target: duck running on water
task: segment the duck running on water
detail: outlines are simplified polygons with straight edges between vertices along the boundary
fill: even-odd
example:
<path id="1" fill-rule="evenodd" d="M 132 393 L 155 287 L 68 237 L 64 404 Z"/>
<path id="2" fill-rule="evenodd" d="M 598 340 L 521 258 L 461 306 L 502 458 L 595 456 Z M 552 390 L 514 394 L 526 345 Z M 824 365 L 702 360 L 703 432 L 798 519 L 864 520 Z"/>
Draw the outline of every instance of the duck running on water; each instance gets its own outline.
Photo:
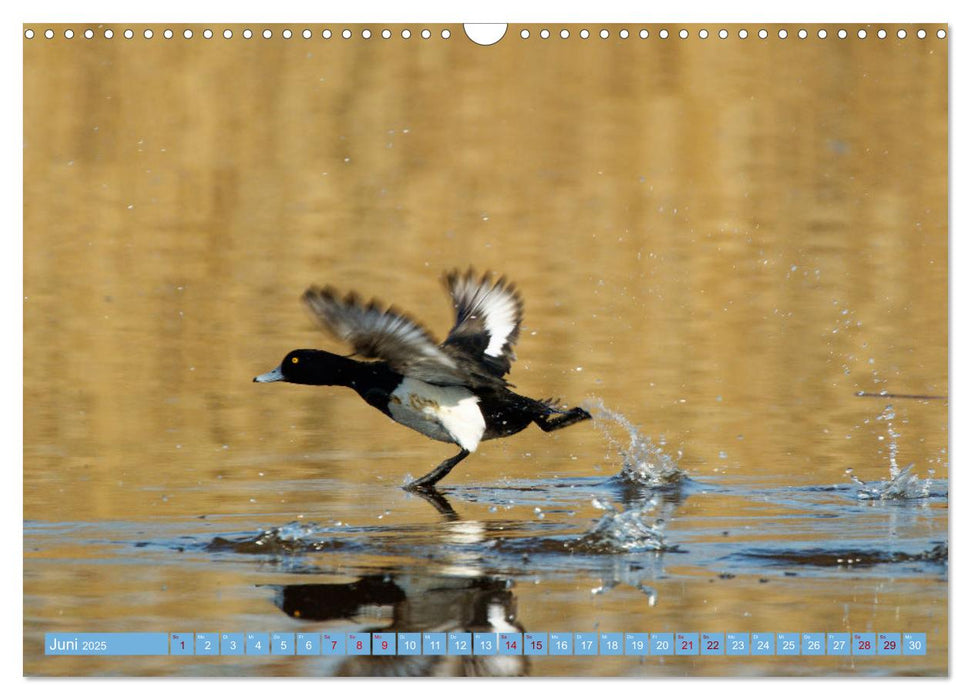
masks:
<path id="1" fill-rule="evenodd" d="M 289 352 L 278 367 L 254 378 L 253 382 L 287 382 L 299 384 L 351 387 L 367 402 L 394 420 L 435 440 L 459 445 L 460 452 L 404 487 L 410 490 L 430 490 L 483 441 L 510 436 L 534 423 L 547 433 L 592 417 L 582 408 L 561 409 L 552 399 L 538 400 L 514 393 L 505 378 L 515 357 L 512 347 L 519 338 L 524 303 L 515 287 L 502 276 L 495 282 L 490 272 L 479 278 L 471 268 L 464 273 L 452 270 L 443 277 L 456 314 L 456 322 L 443 343 L 438 344 L 424 327 L 393 307 L 385 309 L 375 300 L 365 304 L 354 291 L 342 297 L 332 287 L 310 287 L 301 298 L 327 331 L 353 347 L 354 354 L 373 361 L 362 361 L 320 350 L 300 349 Z"/>

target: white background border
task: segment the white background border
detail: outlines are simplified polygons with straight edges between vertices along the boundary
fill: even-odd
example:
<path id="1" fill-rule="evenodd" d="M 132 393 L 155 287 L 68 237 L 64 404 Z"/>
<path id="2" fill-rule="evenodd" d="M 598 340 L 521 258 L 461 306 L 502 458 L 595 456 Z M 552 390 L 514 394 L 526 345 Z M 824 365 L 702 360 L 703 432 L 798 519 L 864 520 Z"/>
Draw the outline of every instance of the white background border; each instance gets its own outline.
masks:
<path id="1" fill-rule="evenodd" d="M 670 3 L 588 0 L 587 5 L 495 0 L 475 6 L 453 2 L 319 2 L 257 2 L 242 0 L 225 5 L 175 0 L 160 2 L 109 2 L 93 0 L 59 1 L 3 7 L 3 96 L 18 95 L 17 107 L 5 110 L 2 149 L 4 167 L 3 210 L 7 223 L 2 240 L 2 320 L 16 330 L 20 343 L 1 349 L 8 387 L 4 393 L 3 432 L 5 485 L 3 511 L 10 563 L 3 581 L 5 605 L 1 655 L 4 686 L 36 698 L 65 698 L 66 694 L 97 693 L 99 698 L 140 696 L 150 698 L 182 694 L 193 696 L 219 691 L 226 682 L 234 700 L 286 693 L 299 696 L 307 693 L 386 694 L 393 697 L 459 692 L 468 699 L 561 693 L 568 699 L 577 695 L 630 692 L 640 696 L 675 693 L 756 697 L 817 698 L 822 693 L 878 693 L 893 697 L 923 693 L 953 697 L 961 679 L 966 681 L 969 644 L 960 635 L 970 634 L 961 593 L 967 579 L 962 539 L 950 541 L 950 611 L 950 681 L 904 681 L 900 679 L 836 680 L 705 680 L 661 679 L 613 680 L 599 678 L 577 684 L 577 680 L 469 681 L 410 680 L 406 682 L 273 679 L 194 680 L 47 680 L 22 678 L 22 363 L 22 171 L 22 24 L 50 22 L 219 23 L 275 23 L 406 22 L 611 23 L 707 23 L 712 26 L 721 22 L 806 23 L 949 23 L 949 47 L 951 64 L 950 131 L 951 148 L 950 357 L 966 360 L 968 278 L 954 272 L 968 270 L 968 234 L 960 224 L 966 217 L 968 151 L 966 129 L 955 126 L 967 122 L 967 54 L 961 38 L 971 33 L 963 3 L 926 0 L 847 3 L 835 0 L 804 0 L 804 4 L 761 1 Z M 961 477 L 954 460 L 966 454 L 967 433 L 962 433 L 963 399 L 967 397 L 967 381 L 960 362 L 950 362 L 950 513 L 952 534 L 968 532 L 958 502 Z"/>

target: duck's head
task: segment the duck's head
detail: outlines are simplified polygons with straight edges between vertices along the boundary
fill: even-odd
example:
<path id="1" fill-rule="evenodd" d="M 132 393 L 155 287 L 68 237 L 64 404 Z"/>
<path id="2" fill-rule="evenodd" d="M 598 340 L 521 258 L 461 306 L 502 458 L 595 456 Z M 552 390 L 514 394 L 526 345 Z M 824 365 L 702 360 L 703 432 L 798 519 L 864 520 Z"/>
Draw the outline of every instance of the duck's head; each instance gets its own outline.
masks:
<path id="1" fill-rule="evenodd" d="M 337 355 L 320 350 L 298 349 L 288 353 L 279 366 L 268 372 L 254 377 L 253 381 L 264 383 L 281 381 L 299 384 L 322 385 L 341 384 L 348 360 Z"/>

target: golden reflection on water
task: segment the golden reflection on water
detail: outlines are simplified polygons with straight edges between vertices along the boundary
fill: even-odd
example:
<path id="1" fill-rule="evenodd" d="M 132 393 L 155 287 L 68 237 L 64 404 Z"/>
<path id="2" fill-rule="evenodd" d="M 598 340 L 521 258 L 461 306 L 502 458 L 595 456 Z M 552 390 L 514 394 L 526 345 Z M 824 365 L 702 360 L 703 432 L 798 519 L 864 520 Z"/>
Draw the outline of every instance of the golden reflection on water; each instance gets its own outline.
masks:
<path id="1" fill-rule="evenodd" d="M 250 383 L 295 347 L 342 348 L 319 333 L 297 302 L 306 285 L 323 282 L 395 303 L 444 336 L 451 319 L 438 276 L 456 265 L 498 270 L 517 282 L 526 300 L 526 321 L 511 379 L 524 394 L 561 396 L 572 404 L 594 396 L 682 454 L 688 474 L 752 476 L 771 484 L 844 484 L 847 466 L 865 480 L 887 478 L 886 424 L 874 420 L 888 401 L 854 397 L 858 390 L 947 395 L 947 42 L 939 40 L 774 40 L 520 41 L 516 32 L 488 50 L 472 46 L 455 27 L 450 41 L 356 40 L 180 40 L 181 26 L 173 40 L 67 39 L 24 42 L 24 516 L 37 521 L 132 520 L 212 514 L 329 512 L 426 471 L 452 450 L 393 424 L 345 390 Z M 587 424 L 551 436 L 535 431 L 484 446 L 444 483 L 613 473 L 600 433 Z M 947 478 L 948 412 L 944 401 L 898 402 L 899 461 Z M 323 477 L 359 486 L 336 494 L 299 486 Z M 408 503 L 416 520 L 434 518 L 420 503 Z"/>

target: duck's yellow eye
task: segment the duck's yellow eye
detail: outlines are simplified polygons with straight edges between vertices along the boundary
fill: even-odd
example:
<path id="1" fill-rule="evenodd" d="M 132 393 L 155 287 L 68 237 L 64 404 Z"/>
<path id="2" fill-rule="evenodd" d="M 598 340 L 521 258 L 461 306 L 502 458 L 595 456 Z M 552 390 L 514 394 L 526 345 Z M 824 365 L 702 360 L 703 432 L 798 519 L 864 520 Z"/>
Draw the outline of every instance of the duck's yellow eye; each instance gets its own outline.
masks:
<path id="1" fill-rule="evenodd" d="M 297 357 L 294 357 L 290 359 L 293 364 L 297 364 L 299 362 L 299 358 Z"/>

